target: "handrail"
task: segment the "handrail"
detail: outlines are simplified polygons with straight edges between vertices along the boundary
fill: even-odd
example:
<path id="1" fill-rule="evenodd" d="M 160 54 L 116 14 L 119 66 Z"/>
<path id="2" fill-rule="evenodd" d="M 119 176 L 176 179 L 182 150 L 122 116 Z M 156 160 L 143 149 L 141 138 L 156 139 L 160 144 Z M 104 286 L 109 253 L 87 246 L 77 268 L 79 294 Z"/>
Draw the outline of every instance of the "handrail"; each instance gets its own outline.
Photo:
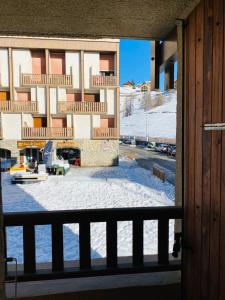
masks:
<path id="1" fill-rule="evenodd" d="M 4 223 L 5 229 L 11 226 L 23 226 L 23 232 L 24 271 L 20 271 L 18 275 L 19 281 L 42 280 L 61 278 L 122 274 L 178 270 L 182 267 L 179 260 L 171 260 L 169 257 L 169 220 L 179 219 L 183 219 L 183 210 L 179 207 L 142 207 L 140 208 L 121 208 L 56 211 L 24 212 L 4 213 Z M 52 267 L 44 270 L 37 268 L 36 257 L 35 253 L 36 249 L 35 242 L 35 225 L 51 225 L 52 231 Z M 79 267 L 66 267 L 64 264 L 63 239 L 63 224 L 69 224 L 71 223 L 79 224 L 79 244 L 80 254 Z M 106 263 L 97 267 L 92 266 L 91 259 L 90 224 L 97 222 L 106 222 Z M 118 264 L 117 233 L 117 221 L 132 221 L 133 227 L 132 240 L 133 238 L 133 246 L 132 263 Z M 143 243 L 144 237 L 144 220 L 158 220 L 158 259 L 151 262 L 145 262 L 144 257 Z M 15 275 L 9 269 L 7 272 L 7 279 Z M 7 251 L 7 242 L 6 247 L 5 251 Z"/>
<path id="2" fill-rule="evenodd" d="M 39 128 L 31 127 L 22 127 L 22 138 L 29 139 L 35 138 L 40 139 L 72 139 L 73 137 L 73 128 L 68 128 L 70 127 L 65 128 L 55 127 L 43 127 Z"/>
<path id="3" fill-rule="evenodd" d="M 107 103 L 105 102 L 75 102 L 63 101 L 59 101 L 58 104 L 58 111 L 61 112 L 74 113 L 78 113 L 85 114 L 83 113 L 90 114 L 106 114 L 107 112 Z"/>
<path id="4" fill-rule="evenodd" d="M 23 74 L 25 73 L 21 74 L 21 85 L 24 86 L 37 86 L 35 85 L 42 86 L 51 86 L 55 87 L 59 86 L 68 87 L 72 87 L 72 75 L 58 74 Z"/>
<path id="5" fill-rule="evenodd" d="M 117 87 L 118 85 L 117 80 L 117 76 L 110 76 L 96 75 L 92 75 L 92 86 L 95 87 Z"/>
<path id="6" fill-rule="evenodd" d="M 11 100 L 7 101 L 0 101 L 0 111 L 3 112 L 38 112 L 38 103 L 35 101 L 26 101 Z"/>
<path id="7" fill-rule="evenodd" d="M 117 128 L 93 128 L 93 139 L 118 139 L 118 132 Z"/>

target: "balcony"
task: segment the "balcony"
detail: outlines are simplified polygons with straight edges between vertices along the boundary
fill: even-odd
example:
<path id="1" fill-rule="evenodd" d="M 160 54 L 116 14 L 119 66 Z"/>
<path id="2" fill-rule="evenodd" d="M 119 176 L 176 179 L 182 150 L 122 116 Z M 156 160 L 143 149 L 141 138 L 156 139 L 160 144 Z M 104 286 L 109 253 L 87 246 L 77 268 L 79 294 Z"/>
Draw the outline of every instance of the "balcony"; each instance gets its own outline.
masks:
<path id="1" fill-rule="evenodd" d="M 159 207 L 141 208 L 88 209 L 82 210 L 29 212 L 4 213 L 4 223 L 6 236 L 5 240 L 7 241 L 7 228 L 14 226 L 21 226 L 23 229 L 23 268 L 18 268 L 17 281 L 27 281 L 85 277 L 122 274 L 127 274 L 166 271 L 173 271 L 181 269 L 181 263 L 179 258 L 173 258 L 169 253 L 169 220 L 182 219 L 182 208 L 176 207 Z M 52 264 L 47 263 L 41 267 L 36 261 L 36 225 L 51 225 L 51 237 L 45 236 L 51 240 L 52 254 Z M 91 223 L 106 222 L 106 260 L 100 259 L 97 266 L 93 264 L 94 260 L 91 257 Z M 71 261 L 70 265 L 65 261 L 64 254 L 64 243 L 63 224 L 79 224 L 79 248 L 80 256 L 79 261 Z M 117 223 L 123 221 L 131 221 L 133 225 L 133 229 L 131 236 L 133 242 L 132 256 L 125 259 L 118 256 L 118 244 Z M 158 253 L 152 257 L 144 255 L 144 221 L 155 220 L 158 222 Z M 6 270 L 6 276 L 8 280 L 13 280 L 16 272 L 8 267 Z M 172 256 L 178 257 L 178 253 L 175 251 Z M 9 250 L 6 242 L 5 254 Z"/>
<path id="2" fill-rule="evenodd" d="M 57 86 L 64 87 L 72 87 L 72 75 L 49 74 L 21 74 L 21 85 L 24 86 L 42 86 L 59 87 Z"/>
<path id="3" fill-rule="evenodd" d="M 22 138 L 25 139 L 73 139 L 73 128 L 63 128 L 43 127 L 39 128 L 29 127 L 23 127 L 22 130 Z"/>
<path id="4" fill-rule="evenodd" d="M 117 80 L 117 76 L 108 76 L 96 75 L 92 75 L 92 87 L 117 87 L 118 85 Z"/>
<path id="5" fill-rule="evenodd" d="M 107 103 L 103 102 L 68 102 L 64 101 L 62 102 L 58 102 L 58 112 L 63 113 L 67 113 L 86 114 L 106 114 L 107 112 Z"/>
<path id="6" fill-rule="evenodd" d="M 23 112 L 32 113 L 38 112 L 38 106 L 37 102 L 33 101 L 26 102 L 24 101 L 0 101 L 0 112 L 4 112 L 19 113 Z"/>
<path id="7" fill-rule="evenodd" d="M 92 137 L 94 139 L 118 139 L 118 132 L 117 128 L 93 128 L 93 132 Z"/>

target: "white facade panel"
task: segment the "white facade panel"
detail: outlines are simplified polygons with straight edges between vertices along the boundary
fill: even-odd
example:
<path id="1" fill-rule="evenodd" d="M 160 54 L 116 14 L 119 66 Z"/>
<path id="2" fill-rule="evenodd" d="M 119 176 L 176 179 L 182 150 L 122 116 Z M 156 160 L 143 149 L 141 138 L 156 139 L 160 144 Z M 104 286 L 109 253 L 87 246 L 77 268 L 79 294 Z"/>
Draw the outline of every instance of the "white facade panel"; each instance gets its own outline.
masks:
<path id="1" fill-rule="evenodd" d="M 64 88 L 58 88 L 57 91 L 57 100 L 60 101 L 66 101 L 67 100 L 66 95 L 66 89 Z"/>
<path id="2" fill-rule="evenodd" d="M 32 59 L 30 50 L 14 49 L 13 52 L 13 67 L 14 85 L 16 87 L 20 87 L 20 72 L 23 73 L 32 73 Z"/>
<path id="3" fill-rule="evenodd" d="M 72 120 L 72 116 L 73 115 L 67 114 L 66 118 L 67 116 L 67 127 L 72 128 L 73 127 Z"/>
<path id="4" fill-rule="evenodd" d="M 8 139 L 13 140 L 13 139 L 17 140 L 21 140 L 21 114 L 2 114 L 2 120 L 1 118 L 2 123 L 2 127 L 3 139 Z"/>
<path id="5" fill-rule="evenodd" d="M 9 87 L 9 74 L 8 57 L 8 50 L 6 49 L 0 49 L 0 85 L 3 87 Z"/>
<path id="6" fill-rule="evenodd" d="M 39 111 L 40 114 L 46 114 L 46 107 L 45 92 L 45 88 L 37 88 L 37 99 Z"/>
<path id="7" fill-rule="evenodd" d="M 105 102 L 106 100 L 106 90 L 102 89 L 100 89 L 100 102 Z"/>
<path id="8" fill-rule="evenodd" d="M 23 114 L 23 119 L 22 117 L 23 122 L 22 126 L 25 127 L 33 127 L 33 118 L 32 114 Z"/>
<path id="9" fill-rule="evenodd" d="M 101 124 L 100 123 L 100 115 L 94 115 L 92 116 L 93 118 L 92 120 L 93 128 L 100 128 Z"/>
<path id="10" fill-rule="evenodd" d="M 56 114 L 57 110 L 57 89 L 55 88 L 50 88 L 50 113 L 52 114 Z"/>
<path id="11" fill-rule="evenodd" d="M 90 139 L 91 137 L 91 116 L 89 115 L 74 115 L 74 127 L 75 139 Z"/>
<path id="12" fill-rule="evenodd" d="M 84 53 L 84 87 L 85 89 L 89 89 L 92 87 L 91 84 L 91 76 L 94 75 L 99 75 L 100 65 L 100 57 L 99 53 Z"/>
<path id="13" fill-rule="evenodd" d="M 112 115 L 116 114 L 115 113 L 115 107 L 116 95 L 116 91 L 113 89 L 108 89 L 107 92 L 107 114 Z"/>
<path id="14" fill-rule="evenodd" d="M 73 79 L 73 88 L 79 89 L 81 88 L 80 79 L 80 52 L 66 52 L 66 73 L 67 75 L 71 75 L 72 73 Z"/>
<path id="15" fill-rule="evenodd" d="M 31 88 L 31 101 L 36 101 L 37 99 L 36 100 L 37 96 L 37 88 Z"/>

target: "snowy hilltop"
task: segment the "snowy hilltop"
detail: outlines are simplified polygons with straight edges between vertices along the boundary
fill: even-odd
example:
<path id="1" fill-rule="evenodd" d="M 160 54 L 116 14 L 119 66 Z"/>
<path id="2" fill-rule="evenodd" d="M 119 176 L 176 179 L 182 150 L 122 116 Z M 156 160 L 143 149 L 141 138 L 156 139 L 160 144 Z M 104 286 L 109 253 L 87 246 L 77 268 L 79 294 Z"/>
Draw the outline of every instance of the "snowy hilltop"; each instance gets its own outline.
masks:
<path id="1" fill-rule="evenodd" d="M 172 90 L 164 92 L 160 92 L 154 91 L 142 93 L 139 89 L 125 88 L 121 87 L 120 90 L 120 119 L 121 123 L 120 132 L 121 135 L 127 135 L 144 137 L 148 136 L 154 138 L 176 138 L 176 116 L 177 94 L 176 90 Z"/>

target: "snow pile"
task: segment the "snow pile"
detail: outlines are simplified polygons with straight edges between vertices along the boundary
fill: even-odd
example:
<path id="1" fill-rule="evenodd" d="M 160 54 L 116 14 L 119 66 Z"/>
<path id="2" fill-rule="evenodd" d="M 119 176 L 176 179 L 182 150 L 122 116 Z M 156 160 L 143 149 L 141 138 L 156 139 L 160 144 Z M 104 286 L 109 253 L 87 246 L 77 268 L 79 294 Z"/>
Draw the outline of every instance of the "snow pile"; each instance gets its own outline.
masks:
<path id="1" fill-rule="evenodd" d="M 50 176 L 47 181 L 28 185 L 11 185 L 10 180 L 10 175 L 4 173 L 3 180 L 4 212 L 30 211 L 45 211 L 76 209 L 105 208 L 124 207 L 142 207 L 174 205 L 174 187 L 168 183 L 163 183 L 156 178 L 151 176 L 150 172 L 139 167 L 134 161 L 122 160 L 120 166 L 111 168 L 83 168 L 73 169 L 65 176 Z M 38 262 L 46 262 L 51 261 L 51 230 L 50 226 L 36 226 L 36 241 L 37 251 L 36 256 Z M 64 225 L 64 250 L 65 260 L 79 259 L 79 226 L 75 224 Z M 106 223 L 100 223 L 98 224 L 91 224 L 91 238 L 92 258 L 105 257 L 106 253 Z M 131 222 L 118 222 L 118 256 L 124 256 L 131 255 L 132 251 L 132 226 Z M 12 256 L 17 258 L 19 262 L 23 262 L 22 237 L 22 228 L 9 228 L 7 231 L 8 237 L 7 241 L 9 251 L 8 256 Z M 144 254 L 150 254 L 157 253 L 157 221 L 146 221 L 144 224 Z M 173 222 L 170 223 L 170 250 L 173 243 Z"/>
<path id="2" fill-rule="evenodd" d="M 162 92 L 151 91 L 151 101 L 154 105 L 155 100 L 155 108 L 147 102 L 147 110 L 144 102 L 149 100 L 145 100 L 146 94 L 142 93 L 138 90 L 130 88 L 120 88 L 120 124 L 121 122 L 120 133 L 121 135 L 125 135 L 138 136 L 145 137 L 145 136 L 157 138 L 176 138 L 176 107 L 177 99 L 176 90 L 173 90 L 161 93 Z M 161 100 L 161 105 L 157 106 L 157 101 Z M 129 110 L 127 114 L 127 109 Z"/>

